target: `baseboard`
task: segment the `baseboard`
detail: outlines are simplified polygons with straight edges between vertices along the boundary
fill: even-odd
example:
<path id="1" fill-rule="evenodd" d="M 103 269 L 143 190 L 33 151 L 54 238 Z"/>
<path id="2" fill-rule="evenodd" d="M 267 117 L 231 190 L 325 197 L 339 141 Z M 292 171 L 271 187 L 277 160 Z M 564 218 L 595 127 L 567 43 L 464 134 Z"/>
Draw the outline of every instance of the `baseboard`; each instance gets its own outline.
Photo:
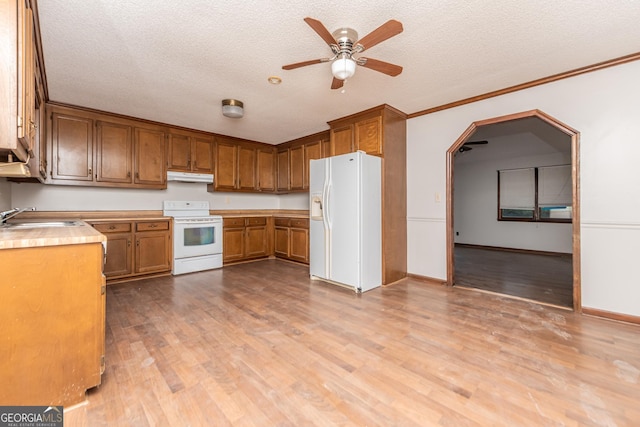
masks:
<path id="1" fill-rule="evenodd" d="M 618 321 L 635 324 L 640 324 L 640 316 L 636 316 L 613 312 L 592 308 L 582 307 L 582 314 L 587 315 Z"/>
<path id="2" fill-rule="evenodd" d="M 171 271 L 163 272 L 136 276 L 124 277 L 120 278 L 112 279 L 107 278 L 106 283 L 107 286 L 111 285 L 127 283 L 137 281 L 162 277 L 171 276 Z"/>
<path id="3" fill-rule="evenodd" d="M 431 277 L 408 273 L 406 277 L 412 279 L 427 283 L 434 285 L 438 285 L 441 286 L 446 285 L 446 280 L 439 279 Z"/>
<path id="4" fill-rule="evenodd" d="M 531 254 L 553 256 L 557 256 L 572 257 L 572 253 L 555 252 L 516 248 L 511 248 L 481 245 L 461 243 L 455 243 L 455 247 L 465 247 L 481 249 L 490 250 L 512 252 Z"/>

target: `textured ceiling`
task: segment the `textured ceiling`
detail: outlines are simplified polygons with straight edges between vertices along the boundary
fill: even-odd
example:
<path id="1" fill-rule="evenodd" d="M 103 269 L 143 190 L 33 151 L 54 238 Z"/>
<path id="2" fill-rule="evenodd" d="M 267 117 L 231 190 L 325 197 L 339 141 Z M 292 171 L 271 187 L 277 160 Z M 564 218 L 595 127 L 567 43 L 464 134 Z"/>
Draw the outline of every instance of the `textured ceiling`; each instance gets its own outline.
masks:
<path id="1" fill-rule="evenodd" d="M 635 0 L 459 0 L 411 0 L 392 2 L 385 0 L 316 1 L 302 0 L 275 1 L 199 0 L 39 0 L 38 7 L 50 100 L 275 144 L 327 129 L 325 122 L 385 103 L 409 114 L 443 104 L 640 51 L 640 7 Z M 330 64 L 324 63 L 289 71 L 282 70 L 281 65 L 331 56 L 330 48 L 302 19 L 308 16 L 320 20 L 330 31 L 349 25 L 362 37 L 391 18 L 403 22 L 404 32 L 366 51 L 363 55 L 404 66 L 402 74 L 393 78 L 361 67 L 345 85 L 345 93 L 331 89 Z M 220 104 L 223 98 L 237 98 L 245 103 L 245 117 L 239 120 L 222 117 Z M 271 74 L 282 77 L 282 84 L 275 86 L 266 81 Z"/>

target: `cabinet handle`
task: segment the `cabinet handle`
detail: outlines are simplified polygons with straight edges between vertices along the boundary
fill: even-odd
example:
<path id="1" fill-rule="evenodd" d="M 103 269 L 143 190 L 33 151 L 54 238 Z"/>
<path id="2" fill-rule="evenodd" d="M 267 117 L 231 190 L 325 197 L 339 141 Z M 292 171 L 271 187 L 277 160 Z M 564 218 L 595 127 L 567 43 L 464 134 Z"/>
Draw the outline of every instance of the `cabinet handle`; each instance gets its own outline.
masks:
<path id="1" fill-rule="evenodd" d="M 127 173 L 127 178 L 130 178 L 131 177 L 131 173 L 129 170 Z"/>
<path id="2" fill-rule="evenodd" d="M 110 225 L 109 228 L 110 230 L 114 230 L 116 228 L 115 225 Z"/>
<path id="3" fill-rule="evenodd" d="M 140 247 L 138 246 L 140 246 L 140 242 L 138 239 L 136 242 L 136 246 Z"/>
<path id="4" fill-rule="evenodd" d="M 92 168 L 89 168 L 88 171 L 88 175 L 92 175 Z"/>
<path id="5" fill-rule="evenodd" d="M 127 246 L 130 247 L 131 247 L 131 240 L 127 240 Z"/>
<path id="6" fill-rule="evenodd" d="M 155 224 L 150 224 L 149 227 L 151 228 L 155 228 L 159 225 Z"/>

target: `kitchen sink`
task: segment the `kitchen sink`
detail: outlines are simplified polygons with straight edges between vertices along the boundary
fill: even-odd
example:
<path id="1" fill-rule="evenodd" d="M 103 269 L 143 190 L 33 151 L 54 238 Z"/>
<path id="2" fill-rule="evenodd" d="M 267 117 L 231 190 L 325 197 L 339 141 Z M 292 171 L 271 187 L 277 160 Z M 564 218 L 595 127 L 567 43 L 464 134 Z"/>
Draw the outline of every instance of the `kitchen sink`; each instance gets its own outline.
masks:
<path id="1" fill-rule="evenodd" d="M 83 221 L 69 220 L 67 221 L 54 221 L 32 222 L 13 222 L 1 225 L 1 228 L 10 229 L 21 229 L 38 228 L 42 228 L 55 227 L 53 228 L 80 226 L 84 225 Z"/>

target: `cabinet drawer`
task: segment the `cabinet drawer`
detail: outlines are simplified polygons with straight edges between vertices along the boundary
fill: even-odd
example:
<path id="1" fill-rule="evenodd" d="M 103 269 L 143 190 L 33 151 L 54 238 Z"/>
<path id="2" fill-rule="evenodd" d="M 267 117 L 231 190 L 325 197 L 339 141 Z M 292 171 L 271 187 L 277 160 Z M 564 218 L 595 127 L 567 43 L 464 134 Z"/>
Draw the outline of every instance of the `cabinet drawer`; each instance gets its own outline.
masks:
<path id="1" fill-rule="evenodd" d="M 122 233 L 131 231 L 131 223 L 125 222 L 120 223 L 96 223 L 92 224 L 94 228 L 98 231 L 102 233 Z"/>
<path id="2" fill-rule="evenodd" d="M 223 226 L 226 227 L 244 227 L 245 223 L 245 218 L 224 218 L 223 221 Z"/>
<path id="3" fill-rule="evenodd" d="M 290 223 L 291 227 L 302 228 L 309 228 L 309 220 L 304 218 L 293 218 Z"/>
<path id="4" fill-rule="evenodd" d="M 275 226 L 289 227 L 290 225 L 290 219 L 288 218 L 275 218 Z"/>
<path id="5" fill-rule="evenodd" d="M 169 230 L 169 221 L 154 221 L 152 222 L 140 222 L 136 223 L 136 231 L 140 232 L 141 231 L 148 231 Z"/>
<path id="6" fill-rule="evenodd" d="M 263 217 L 249 217 L 251 218 L 246 218 L 246 225 L 249 226 L 266 225 L 267 218 Z"/>

